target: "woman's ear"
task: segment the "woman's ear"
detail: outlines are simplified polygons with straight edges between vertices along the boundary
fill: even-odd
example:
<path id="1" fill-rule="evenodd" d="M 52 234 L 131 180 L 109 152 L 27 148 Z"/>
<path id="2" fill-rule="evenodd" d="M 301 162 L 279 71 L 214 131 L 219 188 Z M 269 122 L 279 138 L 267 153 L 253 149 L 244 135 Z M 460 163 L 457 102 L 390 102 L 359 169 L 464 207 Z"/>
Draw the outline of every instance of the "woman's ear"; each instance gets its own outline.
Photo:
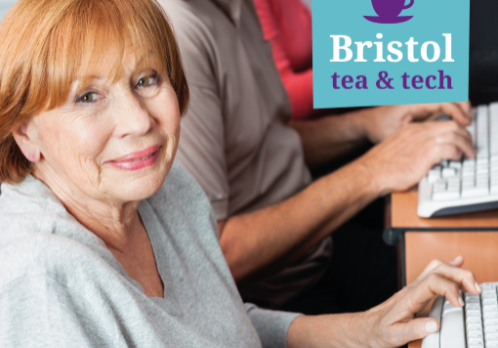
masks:
<path id="1" fill-rule="evenodd" d="M 39 161 L 41 156 L 41 152 L 38 143 L 38 137 L 33 123 L 30 119 L 30 121 L 23 123 L 19 128 L 15 129 L 12 133 L 15 140 L 21 151 L 24 155 L 30 162 L 35 163 Z"/>

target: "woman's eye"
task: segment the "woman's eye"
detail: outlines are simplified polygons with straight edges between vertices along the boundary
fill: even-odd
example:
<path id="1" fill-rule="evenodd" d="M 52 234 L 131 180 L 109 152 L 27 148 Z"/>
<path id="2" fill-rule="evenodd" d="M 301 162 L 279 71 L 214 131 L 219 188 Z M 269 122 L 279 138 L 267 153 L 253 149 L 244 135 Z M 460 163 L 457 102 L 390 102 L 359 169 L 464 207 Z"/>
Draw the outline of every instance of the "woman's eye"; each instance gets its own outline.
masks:
<path id="1" fill-rule="evenodd" d="M 96 101 L 98 98 L 98 94 L 94 92 L 91 92 L 87 93 L 78 98 L 77 102 L 84 103 L 90 103 Z"/>
<path id="2" fill-rule="evenodd" d="M 137 82 L 136 86 L 139 87 L 148 87 L 155 84 L 157 82 L 158 78 L 157 76 L 153 75 L 151 76 L 145 76 L 140 78 Z"/>

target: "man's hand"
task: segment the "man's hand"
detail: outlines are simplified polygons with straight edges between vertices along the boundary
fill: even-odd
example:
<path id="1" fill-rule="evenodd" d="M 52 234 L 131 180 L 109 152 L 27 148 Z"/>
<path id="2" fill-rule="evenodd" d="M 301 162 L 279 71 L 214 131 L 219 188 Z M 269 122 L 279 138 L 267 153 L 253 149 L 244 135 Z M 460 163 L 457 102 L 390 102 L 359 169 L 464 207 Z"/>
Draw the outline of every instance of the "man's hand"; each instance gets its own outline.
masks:
<path id="1" fill-rule="evenodd" d="M 455 121 L 415 123 L 406 125 L 395 134 L 376 146 L 355 162 L 359 165 L 364 166 L 372 176 L 381 195 L 394 191 L 402 191 L 408 189 L 421 180 L 434 165 L 444 160 L 459 160 L 463 155 L 469 158 L 475 157 L 475 152 L 470 134 Z"/>
<path id="2" fill-rule="evenodd" d="M 380 142 L 392 135 L 408 123 L 424 121 L 432 119 L 444 113 L 452 117 L 455 122 L 462 126 L 468 126 L 472 120 L 472 116 L 470 103 L 466 102 L 458 103 L 423 104 L 411 105 L 385 106 L 371 109 L 371 112 L 359 114 L 367 137 L 371 142 L 375 144 Z"/>
<path id="3" fill-rule="evenodd" d="M 420 339 L 439 330 L 439 322 L 432 318 L 415 318 L 415 315 L 419 312 L 437 295 L 444 295 L 451 304 L 461 308 L 464 304 L 459 292 L 460 290 L 478 295 L 481 291 L 472 272 L 460 268 L 463 263 L 463 257 L 458 257 L 450 263 L 444 263 L 438 260 L 432 261 L 416 281 L 409 285 L 382 304 L 366 312 L 351 314 L 312 316 L 305 316 L 296 318 L 290 327 L 287 337 L 289 348 L 308 347 L 365 347 L 378 348 L 398 347 L 414 340 Z"/>

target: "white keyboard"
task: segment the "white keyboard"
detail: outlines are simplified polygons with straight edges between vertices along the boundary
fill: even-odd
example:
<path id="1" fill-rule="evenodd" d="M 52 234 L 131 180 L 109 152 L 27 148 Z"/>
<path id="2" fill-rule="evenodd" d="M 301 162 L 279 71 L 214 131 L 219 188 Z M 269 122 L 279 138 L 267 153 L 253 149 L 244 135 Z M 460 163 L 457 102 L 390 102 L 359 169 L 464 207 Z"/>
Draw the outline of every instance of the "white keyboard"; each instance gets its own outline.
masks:
<path id="1" fill-rule="evenodd" d="M 438 297 L 431 310 L 430 316 L 437 319 L 440 323 L 440 331 L 430 335 L 423 339 L 422 344 L 422 348 L 498 348 L 498 296 L 497 291 L 498 283 L 485 283 L 481 285 L 482 291 L 481 295 L 475 295 L 468 293 L 462 294 L 466 305 L 462 308 L 454 307 L 442 296 Z"/>
<path id="2" fill-rule="evenodd" d="M 444 161 L 433 168 L 419 184 L 419 193 L 417 214 L 422 217 L 440 216 L 498 208 L 498 102 L 488 105 L 482 105 L 473 109 L 474 119 L 468 130 L 472 136 L 477 155 L 475 159 L 464 159 L 460 161 Z"/>

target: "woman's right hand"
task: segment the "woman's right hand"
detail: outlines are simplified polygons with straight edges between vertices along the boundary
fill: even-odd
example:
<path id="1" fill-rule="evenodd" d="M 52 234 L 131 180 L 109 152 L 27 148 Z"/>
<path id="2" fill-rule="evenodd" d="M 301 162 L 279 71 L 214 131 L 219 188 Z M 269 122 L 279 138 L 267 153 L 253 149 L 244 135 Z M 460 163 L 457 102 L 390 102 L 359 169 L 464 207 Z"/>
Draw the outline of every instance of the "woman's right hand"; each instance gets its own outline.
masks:
<path id="1" fill-rule="evenodd" d="M 481 291 L 472 272 L 461 268 L 464 259 L 460 256 L 448 264 L 434 259 L 416 280 L 382 304 L 364 313 L 365 321 L 369 323 L 370 330 L 368 342 L 368 347 L 399 347 L 411 341 L 423 338 L 439 330 L 439 322 L 433 318 L 414 318 L 415 314 L 421 311 L 435 296 L 442 295 L 455 307 L 462 307 L 464 303 L 459 291 L 469 292 L 478 295 Z"/>
<path id="2" fill-rule="evenodd" d="M 423 338 L 439 330 L 439 322 L 433 318 L 415 318 L 416 314 L 422 310 L 432 299 L 439 295 L 445 296 L 452 305 L 459 307 L 464 305 L 459 290 L 479 295 L 481 291 L 472 272 L 461 268 L 463 261 L 463 257 L 458 257 L 447 264 L 438 260 L 432 261 L 429 265 L 415 281 L 378 306 L 362 313 L 316 316 L 305 316 L 296 318 L 291 325 L 287 336 L 289 348 L 300 347 L 367 347 L 376 348 L 399 347 L 411 341 Z"/>

